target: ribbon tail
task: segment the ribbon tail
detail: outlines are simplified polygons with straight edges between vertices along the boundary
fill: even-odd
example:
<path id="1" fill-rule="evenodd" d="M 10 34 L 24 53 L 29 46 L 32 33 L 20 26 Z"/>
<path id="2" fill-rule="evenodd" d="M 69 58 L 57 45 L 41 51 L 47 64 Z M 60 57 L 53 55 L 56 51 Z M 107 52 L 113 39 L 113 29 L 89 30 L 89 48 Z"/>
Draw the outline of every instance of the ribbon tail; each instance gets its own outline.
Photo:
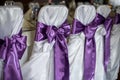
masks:
<path id="1" fill-rule="evenodd" d="M 4 80 L 23 80 L 22 77 L 20 66 L 18 57 L 17 53 L 17 49 L 16 51 L 15 47 L 8 49 L 7 53 L 8 55 L 7 54 L 7 59 L 4 60 L 5 64 L 4 65 L 4 70 L 3 74 L 4 76 Z M 15 46 L 15 45 L 14 44 L 14 46 Z M 14 49 L 14 50 L 13 51 L 13 49 Z"/>
<path id="2" fill-rule="evenodd" d="M 86 40 L 85 44 L 86 42 L 85 48 L 84 61 L 84 80 L 94 80 L 95 71 L 96 57 L 96 52 L 95 45 L 96 47 L 95 43 L 95 39 L 94 38 L 89 40 L 89 39 L 86 38 L 85 42 Z"/>
<path id="3" fill-rule="evenodd" d="M 107 71 L 107 67 L 109 63 L 110 57 L 110 39 L 109 35 L 107 36 L 105 36 L 105 41 L 104 39 L 105 47 L 104 60 L 104 65 L 105 71 Z"/>
<path id="4" fill-rule="evenodd" d="M 65 40 L 65 37 L 62 35 L 58 35 L 57 34 L 55 43 L 54 48 L 54 62 L 55 72 L 55 76 L 54 74 L 55 78 L 53 79 L 58 80 L 69 80 L 69 68 L 68 53 L 67 44 Z"/>
<path id="5" fill-rule="evenodd" d="M 110 18 L 109 18 L 105 21 L 105 25 L 104 23 L 107 33 L 104 38 L 104 47 L 105 45 L 104 52 L 104 65 L 105 71 L 107 71 L 107 67 L 109 63 L 110 57 L 110 37 L 113 24 L 112 26 L 113 22 L 114 21 Z"/>
<path id="6" fill-rule="evenodd" d="M 4 71 L 3 73 L 4 77 L 3 75 L 4 79 L 5 80 L 23 80 L 22 77 L 22 75 L 20 67 L 19 60 L 17 58 L 13 58 L 11 55 L 11 58 L 15 61 L 9 61 L 10 57 L 8 60 L 6 60 L 4 67 Z M 16 67 L 15 68 L 15 66 L 16 66 Z"/>

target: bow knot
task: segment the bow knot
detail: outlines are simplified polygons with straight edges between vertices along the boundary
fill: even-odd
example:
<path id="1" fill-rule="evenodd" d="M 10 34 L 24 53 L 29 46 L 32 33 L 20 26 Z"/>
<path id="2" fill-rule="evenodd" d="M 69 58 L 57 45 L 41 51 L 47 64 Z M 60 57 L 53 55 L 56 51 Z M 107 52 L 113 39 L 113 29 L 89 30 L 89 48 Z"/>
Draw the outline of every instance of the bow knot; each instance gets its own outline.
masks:
<path id="1" fill-rule="evenodd" d="M 21 59 L 23 54 L 25 50 L 27 45 L 25 44 L 27 39 L 27 37 L 25 36 L 18 35 L 14 35 L 12 39 L 11 40 L 11 41 L 16 47 L 18 54 L 18 58 Z"/>
<path id="2" fill-rule="evenodd" d="M 69 36 L 67 35 L 70 34 L 70 26 L 68 32 L 67 29 L 69 28 L 63 28 L 67 26 L 62 26 L 58 28 L 55 26 L 48 26 L 46 32 L 48 40 L 49 43 L 51 43 L 55 38 L 56 40 L 56 36 L 61 35 L 65 37 Z"/>
<path id="3" fill-rule="evenodd" d="M 14 50 L 17 51 L 18 54 L 18 58 L 21 59 L 22 56 L 26 48 L 26 44 L 25 43 L 26 43 L 26 40 L 27 38 L 25 36 L 15 35 L 10 38 L 7 37 L 5 38 L 4 43 L 3 45 L 1 45 L 1 49 L 0 49 L 0 52 L 6 52 L 6 50 L 12 50 L 12 51 Z M 3 54 L 3 53 L 0 53 L 0 56 L 2 59 L 6 60 L 7 57 L 6 56 L 9 54 L 6 54 L 6 53 Z M 4 51 L 5 50 L 5 51 Z M 22 54 L 21 54 L 22 53 Z"/>

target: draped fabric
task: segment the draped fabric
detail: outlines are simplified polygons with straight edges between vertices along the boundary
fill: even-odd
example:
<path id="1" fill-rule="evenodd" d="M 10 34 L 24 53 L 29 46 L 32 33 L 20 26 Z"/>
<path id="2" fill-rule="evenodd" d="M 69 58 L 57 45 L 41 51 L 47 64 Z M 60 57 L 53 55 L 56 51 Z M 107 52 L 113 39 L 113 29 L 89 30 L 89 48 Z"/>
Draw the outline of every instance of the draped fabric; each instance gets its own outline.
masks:
<path id="1" fill-rule="evenodd" d="M 110 38 L 110 55 L 109 62 L 107 68 L 107 80 L 116 80 L 118 77 L 119 69 L 120 63 L 119 65 L 120 57 L 120 53 L 119 55 L 120 49 L 120 44 L 119 46 L 120 42 L 120 34 L 119 36 L 120 32 L 120 23 L 119 25 L 120 21 L 119 18 L 120 20 L 120 14 L 119 16 L 120 12 L 120 11 L 117 10 L 116 15 L 115 19 L 114 17 L 114 22 L 112 28 Z"/>
<path id="2" fill-rule="evenodd" d="M 3 61 L 0 65 L 3 65 L 1 66 L 0 67 L 2 69 L 3 69 L 1 73 L 3 73 L 1 77 L 0 75 L 0 80 L 24 80 L 22 79 L 21 68 L 19 63 L 19 59 L 21 59 L 23 55 L 26 48 L 26 39 L 28 39 L 24 36 L 22 36 L 20 31 L 22 27 L 23 17 L 23 10 L 21 8 L 14 6 L 6 6 L 4 7 L 0 7 L 0 59 Z"/>
<path id="3" fill-rule="evenodd" d="M 38 16 L 38 23 L 36 31 L 34 44 L 31 57 L 30 58 L 30 59 L 22 68 L 23 79 L 26 80 L 61 80 L 69 80 L 69 68 L 67 46 L 67 42 L 66 38 L 70 33 L 70 26 L 65 22 L 67 18 L 68 14 L 68 10 L 65 6 L 59 5 L 56 6 L 52 5 L 47 5 L 49 6 L 45 6 L 42 8 L 41 9 Z M 61 12 L 62 10 L 62 14 Z"/>

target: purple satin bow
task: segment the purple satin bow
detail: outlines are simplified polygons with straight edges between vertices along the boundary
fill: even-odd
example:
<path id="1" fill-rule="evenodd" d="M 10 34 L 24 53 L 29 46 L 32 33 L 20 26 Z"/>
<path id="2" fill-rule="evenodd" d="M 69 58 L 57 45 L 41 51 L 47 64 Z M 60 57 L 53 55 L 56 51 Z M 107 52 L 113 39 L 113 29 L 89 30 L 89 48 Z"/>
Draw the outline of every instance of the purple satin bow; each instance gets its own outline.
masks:
<path id="1" fill-rule="evenodd" d="M 110 57 L 110 40 L 111 32 L 113 24 L 113 19 L 109 17 L 108 17 L 105 22 L 104 25 L 105 25 L 106 33 L 105 37 L 104 40 L 105 38 L 104 43 L 104 48 L 105 46 L 104 51 L 104 65 L 105 71 L 107 71 L 107 67 L 109 63 Z"/>
<path id="2" fill-rule="evenodd" d="M 55 40 L 54 49 L 54 72 L 55 70 L 54 75 L 54 80 L 69 80 L 69 66 L 68 55 L 68 51 L 66 37 L 68 37 L 70 33 L 70 25 L 69 25 L 65 22 L 58 28 L 54 26 L 49 26 L 39 22 L 37 27 L 35 41 L 39 41 L 43 40 L 48 39 L 49 44 L 50 43 L 54 40 Z"/>
<path id="3" fill-rule="evenodd" d="M 26 39 L 28 39 L 24 36 L 22 36 L 19 34 L 17 35 L 15 35 L 10 38 L 6 37 L 5 40 L 0 40 L 1 44 L 0 45 L 1 45 L 0 50 L 0 58 L 4 60 L 4 64 L 3 79 L 6 80 L 23 80 L 22 77 L 20 66 L 19 62 L 19 58 L 20 60 L 26 48 Z"/>
<path id="4" fill-rule="evenodd" d="M 87 25 L 83 25 L 81 22 L 76 19 L 74 21 L 73 25 L 73 29 L 72 33 L 75 34 L 82 32 L 84 32 L 85 36 L 85 44 L 84 59 L 84 77 L 83 75 L 84 80 L 94 80 L 95 69 L 96 59 L 96 46 L 94 36 L 96 31 L 98 27 L 98 25 L 102 24 L 103 22 L 104 24 L 105 18 L 99 14 L 97 14 L 95 18 L 91 23 Z"/>

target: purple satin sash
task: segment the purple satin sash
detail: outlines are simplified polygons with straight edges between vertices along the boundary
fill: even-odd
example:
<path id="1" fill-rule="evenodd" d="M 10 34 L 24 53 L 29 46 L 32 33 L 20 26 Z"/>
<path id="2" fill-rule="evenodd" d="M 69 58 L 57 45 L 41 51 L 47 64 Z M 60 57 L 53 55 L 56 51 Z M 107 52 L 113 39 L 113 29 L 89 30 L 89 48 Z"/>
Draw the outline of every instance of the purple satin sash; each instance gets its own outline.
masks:
<path id="1" fill-rule="evenodd" d="M 99 14 L 97 14 L 95 18 L 90 24 L 86 25 L 84 25 L 79 21 L 75 19 L 73 25 L 73 29 L 72 33 L 75 34 L 82 32 L 84 32 L 85 36 L 85 44 L 84 59 L 84 74 L 83 78 L 85 78 L 82 80 L 94 80 L 95 71 L 96 59 L 96 46 L 94 36 L 96 31 L 98 27 L 98 25 L 103 24 L 105 20 L 105 18 Z"/>
<path id="2" fill-rule="evenodd" d="M 6 80 L 23 80 L 22 77 L 20 66 L 19 62 L 19 58 L 20 60 L 26 48 L 26 39 L 27 39 L 26 37 L 19 34 L 18 34 L 16 35 L 15 35 L 10 38 L 6 37 L 5 40 L 1 40 L 0 38 L 0 58 L 4 60 L 4 64 L 3 75 L 3 79 Z"/>
<path id="3" fill-rule="evenodd" d="M 49 44 L 50 43 L 54 40 L 55 40 L 54 49 L 54 80 L 69 80 L 69 66 L 68 55 L 68 51 L 66 38 L 70 33 L 70 25 L 69 25 L 65 22 L 58 28 L 54 26 L 49 26 L 42 23 L 38 22 L 36 33 L 35 41 L 41 41 L 47 39 L 48 39 Z"/>
<path id="4" fill-rule="evenodd" d="M 109 17 L 108 17 L 105 22 L 104 25 L 105 25 L 106 33 L 104 40 L 104 48 L 105 46 L 104 51 L 104 65 L 105 71 L 107 71 L 107 67 L 109 63 L 110 57 L 110 40 L 111 32 L 113 24 L 113 19 Z"/>

